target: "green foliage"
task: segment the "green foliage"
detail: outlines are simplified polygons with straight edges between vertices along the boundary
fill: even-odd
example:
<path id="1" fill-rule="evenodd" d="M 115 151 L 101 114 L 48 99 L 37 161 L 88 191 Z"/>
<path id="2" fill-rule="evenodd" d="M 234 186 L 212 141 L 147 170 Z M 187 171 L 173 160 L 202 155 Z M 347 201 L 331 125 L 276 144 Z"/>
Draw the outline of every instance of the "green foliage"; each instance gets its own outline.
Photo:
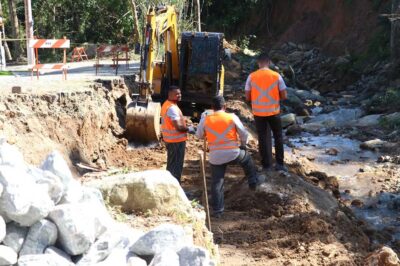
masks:
<path id="1" fill-rule="evenodd" d="M 12 72 L 8 71 L 0 71 L 0 76 L 8 76 L 12 75 Z"/>
<path id="2" fill-rule="evenodd" d="M 368 110 L 371 112 L 378 112 L 391 110 L 394 111 L 400 111 L 400 88 L 388 88 L 383 94 L 375 95 L 371 100 L 368 105 Z"/>
<path id="3" fill-rule="evenodd" d="M 384 128 L 395 130 L 400 129 L 400 118 L 396 119 L 390 120 L 385 117 L 383 117 L 379 122 L 380 126 Z"/>

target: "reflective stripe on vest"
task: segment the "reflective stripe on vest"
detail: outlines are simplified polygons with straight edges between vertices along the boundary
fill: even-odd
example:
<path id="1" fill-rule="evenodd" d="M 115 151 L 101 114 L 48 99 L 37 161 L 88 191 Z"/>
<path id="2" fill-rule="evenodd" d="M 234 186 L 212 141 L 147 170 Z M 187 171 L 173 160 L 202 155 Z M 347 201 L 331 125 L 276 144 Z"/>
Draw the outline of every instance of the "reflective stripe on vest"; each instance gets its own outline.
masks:
<path id="1" fill-rule="evenodd" d="M 254 115 L 259 116 L 269 116 L 281 113 L 280 112 L 279 95 L 279 90 L 278 86 L 279 82 L 279 75 L 271 70 L 259 70 L 253 73 L 252 73 L 250 78 L 252 111 Z"/>
<path id="2" fill-rule="evenodd" d="M 168 109 L 176 104 L 169 101 L 166 101 L 163 105 L 161 109 L 161 128 L 163 139 L 165 142 L 172 143 L 186 141 L 187 137 L 187 135 L 185 132 L 181 132 L 175 129 L 171 119 L 167 116 Z M 181 115 L 182 117 L 182 112 Z"/>
<path id="3" fill-rule="evenodd" d="M 239 148 L 239 144 L 237 136 L 236 126 L 230 114 L 224 113 L 215 113 L 206 118 L 205 127 L 206 132 L 210 151 L 218 150 L 231 149 L 235 149 Z M 221 133 L 218 133 L 222 130 L 221 126 L 228 123 L 228 126 L 223 129 Z M 215 120 L 215 116 L 219 118 Z M 214 120 L 212 123 L 211 120 Z"/>

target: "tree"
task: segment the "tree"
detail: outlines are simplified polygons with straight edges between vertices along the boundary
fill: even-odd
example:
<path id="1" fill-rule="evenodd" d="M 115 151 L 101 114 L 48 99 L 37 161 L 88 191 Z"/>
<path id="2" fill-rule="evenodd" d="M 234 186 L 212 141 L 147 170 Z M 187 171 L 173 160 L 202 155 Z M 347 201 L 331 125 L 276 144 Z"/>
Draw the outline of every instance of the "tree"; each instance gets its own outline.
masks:
<path id="1" fill-rule="evenodd" d="M 392 19 L 391 26 L 391 37 L 390 41 L 391 51 L 391 57 L 393 61 L 393 62 L 398 63 L 400 62 L 400 20 L 398 16 L 399 16 L 400 12 L 400 0 L 392 0 L 392 15 L 395 15 L 394 19 Z"/>
<path id="2" fill-rule="evenodd" d="M 12 60 L 12 58 L 8 45 L 6 41 L 4 41 L 4 47 L 6 55 L 7 60 Z M 4 38 L 6 37 L 5 33 L 5 29 L 4 24 L 3 25 L 2 23 L 0 31 L 1 29 L 0 36 L 1 34 Z M 1 0 L 0 1 L 0 16 L 4 18 L 5 17 L 3 12 Z"/>
<path id="3" fill-rule="evenodd" d="M 15 0 L 8 0 L 9 15 L 11 24 L 11 33 L 12 38 L 16 39 L 20 39 L 19 26 L 19 22 L 17 14 L 17 7 L 16 9 L 17 1 Z M 18 59 L 21 55 L 22 53 L 22 49 L 19 41 L 14 41 L 13 44 L 13 53 L 14 59 Z"/>

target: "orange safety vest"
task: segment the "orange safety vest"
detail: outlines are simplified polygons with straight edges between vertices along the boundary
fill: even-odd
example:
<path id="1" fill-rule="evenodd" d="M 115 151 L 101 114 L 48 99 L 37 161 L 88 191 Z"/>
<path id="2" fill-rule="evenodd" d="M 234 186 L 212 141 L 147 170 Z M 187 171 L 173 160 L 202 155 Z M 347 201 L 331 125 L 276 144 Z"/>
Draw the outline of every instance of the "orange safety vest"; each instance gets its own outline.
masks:
<path id="1" fill-rule="evenodd" d="M 206 137 L 208 141 L 210 151 L 219 150 L 231 149 L 235 149 L 239 148 L 239 142 L 238 140 L 236 126 L 233 120 L 233 116 L 231 114 L 224 112 L 216 112 L 209 115 L 206 118 L 204 126 L 205 126 Z"/>
<path id="2" fill-rule="evenodd" d="M 253 114 L 257 116 L 270 116 L 275 115 L 280 113 L 280 106 L 279 99 L 280 101 L 278 82 L 279 84 L 279 74 L 276 72 L 269 69 L 260 69 L 250 74 L 251 90 L 251 101 Z"/>
<path id="3" fill-rule="evenodd" d="M 173 143 L 182 142 L 187 140 L 187 136 L 186 132 L 181 132 L 175 129 L 171 119 L 167 116 L 168 109 L 172 106 L 176 106 L 176 104 L 168 100 L 167 99 L 162 106 L 161 111 L 161 117 L 162 121 L 161 128 L 163 139 L 165 142 L 169 143 Z M 182 113 L 179 109 L 181 117 L 183 117 Z"/>

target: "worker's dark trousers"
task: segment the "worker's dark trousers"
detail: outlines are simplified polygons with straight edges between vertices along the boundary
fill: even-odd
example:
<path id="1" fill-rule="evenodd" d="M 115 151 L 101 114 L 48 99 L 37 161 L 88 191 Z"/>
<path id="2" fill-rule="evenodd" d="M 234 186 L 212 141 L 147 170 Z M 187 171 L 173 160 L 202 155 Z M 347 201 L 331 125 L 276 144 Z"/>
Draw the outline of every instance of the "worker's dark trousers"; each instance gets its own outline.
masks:
<path id="1" fill-rule="evenodd" d="M 167 167 L 166 169 L 179 181 L 180 184 L 181 180 L 181 176 L 183 168 L 184 159 L 186 142 L 184 140 L 183 142 L 171 143 L 166 143 L 167 153 Z"/>
<path id="2" fill-rule="evenodd" d="M 254 118 L 258 136 L 259 150 L 261 157 L 261 162 L 263 167 L 267 168 L 272 166 L 272 146 L 271 129 L 273 134 L 275 146 L 275 153 L 276 163 L 283 165 L 284 161 L 284 152 L 283 139 L 282 128 L 280 116 L 279 114 L 277 115 L 261 117 L 263 116 L 254 116 Z"/>
<path id="3" fill-rule="evenodd" d="M 253 185 L 257 183 L 257 174 L 255 165 L 249 153 L 241 149 L 240 153 L 236 159 L 224 164 L 220 165 L 215 165 L 211 164 L 212 184 L 211 183 L 212 203 L 213 214 L 222 213 L 224 210 L 224 178 L 225 172 L 227 165 L 232 164 L 240 164 L 242 167 L 248 180 L 248 185 Z"/>

